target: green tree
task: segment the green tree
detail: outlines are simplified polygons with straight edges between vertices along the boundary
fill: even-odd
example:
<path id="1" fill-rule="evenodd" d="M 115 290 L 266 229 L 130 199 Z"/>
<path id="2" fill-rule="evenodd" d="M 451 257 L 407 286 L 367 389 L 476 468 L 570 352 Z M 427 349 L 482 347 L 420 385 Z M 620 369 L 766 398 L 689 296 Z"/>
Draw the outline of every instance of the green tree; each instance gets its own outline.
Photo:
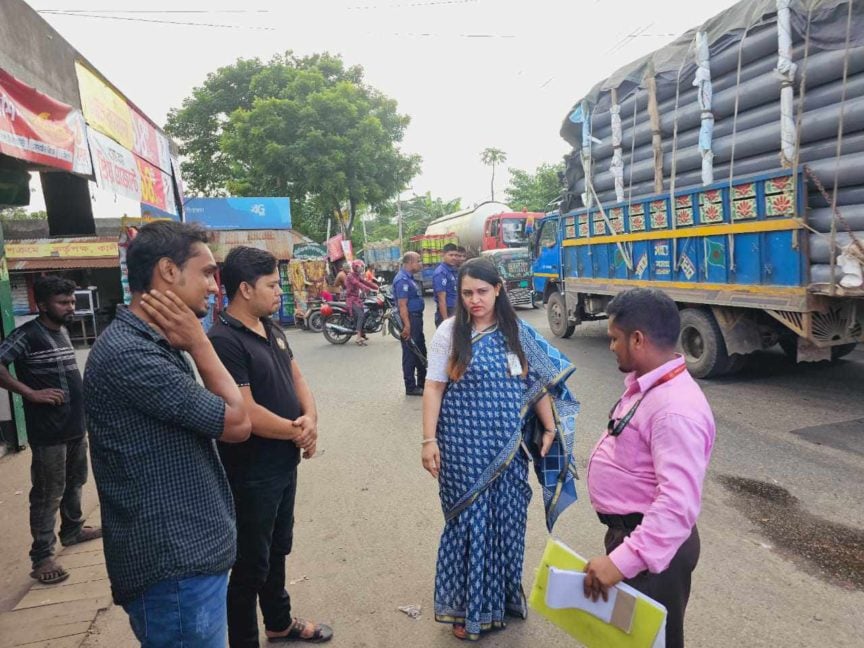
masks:
<path id="1" fill-rule="evenodd" d="M 300 58 L 289 52 L 266 63 L 241 60 L 210 75 L 202 87 L 196 88 L 180 110 L 171 112 L 166 130 L 183 142 L 181 151 L 189 161 L 183 167 L 192 192 L 291 197 L 298 228 L 311 237 L 324 231 L 329 218 L 340 224 L 339 215 L 347 208 L 348 217 L 343 229 L 349 237 L 360 207 L 383 205 L 419 172 L 420 158 L 403 154 L 398 148 L 410 119 L 397 111 L 397 103 L 364 82 L 361 66 L 345 67 L 341 58 L 326 53 Z"/>
<path id="2" fill-rule="evenodd" d="M 551 202 L 559 198 L 564 187 L 563 181 L 564 163 L 553 164 L 545 163 L 537 167 L 533 173 L 515 168 L 510 168 L 510 183 L 505 192 L 507 203 L 515 210 L 525 209 L 529 211 L 540 212 L 548 210 Z"/>
<path id="3" fill-rule="evenodd" d="M 506 161 L 507 157 L 505 152 L 499 149 L 490 147 L 485 149 L 481 153 L 481 161 L 486 165 L 492 167 L 491 180 L 491 201 L 495 200 L 494 186 L 495 180 L 495 172 L 497 164 L 502 164 Z"/>
<path id="4" fill-rule="evenodd" d="M 403 222 L 403 234 L 405 241 L 416 235 L 423 234 L 430 222 L 444 215 L 457 211 L 461 208 L 459 199 L 445 200 L 441 198 L 432 198 L 431 192 L 424 195 L 415 196 L 408 200 L 402 200 L 399 205 L 401 209 Z M 385 240 L 396 240 L 399 234 L 397 202 L 392 201 L 378 210 L 373 219 L 366 222 L 368 238 L 370 242 Z"/>
<path id="5" fill-rule="evenodd" d="M 42 220 L 47 220 L 47 212 L 41 211 L 29 212 L 25 207 L 9 207 L 11 208 L 0 209 L 0 221 Z"/>

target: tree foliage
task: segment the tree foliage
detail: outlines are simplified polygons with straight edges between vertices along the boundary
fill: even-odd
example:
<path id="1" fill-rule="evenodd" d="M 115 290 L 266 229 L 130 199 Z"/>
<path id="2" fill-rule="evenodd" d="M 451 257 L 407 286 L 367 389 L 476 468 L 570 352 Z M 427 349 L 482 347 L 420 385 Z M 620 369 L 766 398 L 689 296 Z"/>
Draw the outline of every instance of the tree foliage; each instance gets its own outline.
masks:
<path id="1" fill-rule="evenodd" d="M 34 220 L 43 220 L 47 219 L 47 212 L 43 210 L 31 212 L 23 207 L 10 207 L 6 208 L 0 209 L 0 221 L 11 221 Z"/>
<path id="2" fill-rule="evenodd" d="M 346 67 L 341 58 L 326 53 L 300 58 L 288 52 L 265 63 L 242 59 L 213 73 L 184 102 L 182 108 L 170 113 L 166 130 L 182 142 L 181 151 L 186 159 L 182 168 L 192 193 L 273 196 L 291 196 L 298 229 L 311 236 L 323 233 L 328 218 L 347 208 L 346 233 L 350 234 L 356 216 L 362 205 L 377 207 L 385 203 L 419 172 L 419 157 L 403 154 L 398 148 L 410 118 L 397 112 L 397 103 L 365 83 L 361 66 Z"/>
<path id="3" fill-rule="evenodd" d="M 490 147 L 485 149 L 481 153 L 481 160 L 485 165 L 490 166 L 492 170 L 491 177 L 491 201 L 495 200 L 494 186 L 495 182 L 495 172 L 497 164 L 503 164 L 507 158 L 506 153 L 499 149 Z"/>
<path id="4" fill-rule="evenodd" d="M 406 241 L 412 237 L 424 233 L 430 222 L 444 215 L 461 210 L 460 199 L 445 200 L 440 198 L 432 198 L 431 193 L 400 201 L 403 223 L 403 236 Z M 399 233 L 397 203 L 393 201 L 379 209 L 373 218 L 366 221 L 366 228 L 369 242 L 399 239 Z"/>
<path id="5" fill-rule="evenodd" d="M 514 210 L 524 210 L 539 212 L 548 211 L 555 200 L 559 198 L 564 187 L 563 178 L 564 167 L 563 163 L 554 164 L 544 163 L 537 167 L 534 173 L 510 167 L 510 183 L 505 191 L 506 201 Z"/>

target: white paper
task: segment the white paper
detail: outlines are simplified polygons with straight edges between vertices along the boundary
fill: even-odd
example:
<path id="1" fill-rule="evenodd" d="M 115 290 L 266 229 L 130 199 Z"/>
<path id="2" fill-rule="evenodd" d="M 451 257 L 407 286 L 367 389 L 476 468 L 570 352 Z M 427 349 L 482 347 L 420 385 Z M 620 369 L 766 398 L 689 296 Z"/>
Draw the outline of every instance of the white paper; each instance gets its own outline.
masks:
<path id="1" fill-rule="evenodd" d="M 585 573 L 558 569 L 550 566 L 546 594 L 546 606 L 552 609 L 579 609 L 592 615 L 606 623 L 610 623 L 618 592 L 617 588 L 610 588 L 608 592 L 608 601 L 603 601 L 602 597 L 595 602 L 584 594 L 584 588 Z"/>

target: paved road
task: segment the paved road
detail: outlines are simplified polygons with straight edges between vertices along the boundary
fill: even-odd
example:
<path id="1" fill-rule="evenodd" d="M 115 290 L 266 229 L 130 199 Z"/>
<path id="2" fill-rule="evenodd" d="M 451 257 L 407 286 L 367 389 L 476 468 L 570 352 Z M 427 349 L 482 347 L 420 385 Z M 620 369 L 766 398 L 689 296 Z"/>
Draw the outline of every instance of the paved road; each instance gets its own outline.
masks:
<path id="1" fill-rule="evenodd" d="M 836 365 L 791 366 L 778 354 L 759 355 L 752 368 L 737 377 L 703 384 L 718 421 L 718 440 L 706 486 L 701 528 L 703 551 L 688 615 L 688 645 L 701 647 L 728 646 L 768 647 L 857 646 L 864 631 L 860 613 L 864 602 L 864 440 L 864 352 Z M 333 647 L 418 648 L 456 645 L 446 626 L 433 623 L 431 612 L 435 554 L 442 521 L 435 482 L 419 467 L 421 399 L 404 397 L 399 368 L 399 345 L 395 340 L 376 336 L 366 348 L 331 346 L 319 335 L 292 330 L 288 337 L 317 397 L 321 413 L 320 455 L 301 466 L 294 553 L 287 564 L 295 613 L 332 622 L 336 631 Z M 621 378 L 608 352 L 602 322 L 581 326 L 570 340 L 556 341 L 579 369 L 569 384 L 583 403 L 576 450 L 584 474 L 585 457 L 606 423 L 607 410 L 621 392 Z M 26 484 L 20 496 L 8 484 L 1 495 L 3 595 L 12 596 L 29 582 L 20 560 L 26 555 Z M 583 554 L 601 551 L 603 529 L 590 510 L 582 481 L 579 502 L 559 520 L 555 535 Z M 485 640 L 486 645 L 505 648 L 538 645 L 554 647 L 575 645 L 564 633 L 534 615 Z M 546 538 L 538 492 L 530 508 L 524 582 L 528 590 Z M 112 607 L 100 620 L 88 647 L 128 645 L 129 631 L 123 612 Z M 24 457 L 5 457 L 0 464 L 5 476 L 26 480 Z M 548 334 L 543 311 L 519 311 L 544 334 Z M 422 618 L 414 621 L 396 610 L 398 605 L 421 604 Z"/>
<path id="2" fill-rule="evenodd" d="M 864 629 L 860 614 L 864 599 L 860 577 L 864 570 L 864 501 L 864 431 L 859 420 L 856 437 L 846 434 L 846 450 L 815 444 L 791 431 L 819 425 L 864 419 L 864 363 L 860 355 L 834 366 L 793 367 L 778 354 L 764 354 L 745 374 L 704 385 L 718 420 L 718 440 L 706 488 L 701 528 L 704 548 L 688 616 L 690 646 L 857 646 Z M 399 346 L 393 339 L 376 337 L 367 348 L 334 347 L 315 334 L 296 332 L 289 338 L 321 405 L 321 456 L 302 466 L 297 515 L 295 553 L 289 561 L 289 580 L 305 579 L 291 587 L 297 613 L 333 621 L 336 631 L 335 647 L 454 646 L 447 628 L 431 621 L 435 553 L 442 524 L 435 483 L 419 466 L 421 400 L 403 396 L 399 367 Z M 583 404 L 576 452 L 583 467 L 588 451 L 605 425 L 608 408 L 620 394 L 621 378 L 607 349 L 603 323 L 582 326 L 571 339 L 557 342 L 579 369 L 570 383 Z M 582 482 L 581 501 L 564 515 L 555 534 L 585 555 L 601 551 L 603 530 L 589 507 Z M 525 622 L 515 622 L 488 642 L 495 646 L 571 646 L 568 636 L 535 615 Z M 528 590 L 546 538 L 539 493 L 531 504 L 524 582 Z M 822 549 L 831 550 L 841 543 L 839 579 L 801 555 L 820 551 L 822 535 L 830 536 Z M 543 333 L 548 334 L 543 310 L 519 312 Z M 405 604 L 421 604 L 424 615 L 413 621 L 395 609 Z M 755 479 L 757 483 L 730 481 L 731 490 L 720 481 L 725 477 Z M 821 518 L 853 527 L 827 528 Z M 784 487 L 799 503 L 769 488 Z M 768 488 L 768 500 L 757 497 Z"/>

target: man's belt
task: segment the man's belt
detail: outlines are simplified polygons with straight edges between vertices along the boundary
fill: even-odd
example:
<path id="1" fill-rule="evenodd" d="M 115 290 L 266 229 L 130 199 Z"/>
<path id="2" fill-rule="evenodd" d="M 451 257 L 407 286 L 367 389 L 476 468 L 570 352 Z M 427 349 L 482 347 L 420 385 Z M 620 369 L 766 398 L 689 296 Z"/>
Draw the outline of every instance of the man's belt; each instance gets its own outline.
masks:
<path id="1" fill-rule="evenodd" d="M 633 513 L 624 515 L 597 513 L 598 517 L 603 524 L 611 528 L 621 528 L 629 530 L 633 530 L 640 525 L 643 519 L 643 514 L 639 513 Z"/>

